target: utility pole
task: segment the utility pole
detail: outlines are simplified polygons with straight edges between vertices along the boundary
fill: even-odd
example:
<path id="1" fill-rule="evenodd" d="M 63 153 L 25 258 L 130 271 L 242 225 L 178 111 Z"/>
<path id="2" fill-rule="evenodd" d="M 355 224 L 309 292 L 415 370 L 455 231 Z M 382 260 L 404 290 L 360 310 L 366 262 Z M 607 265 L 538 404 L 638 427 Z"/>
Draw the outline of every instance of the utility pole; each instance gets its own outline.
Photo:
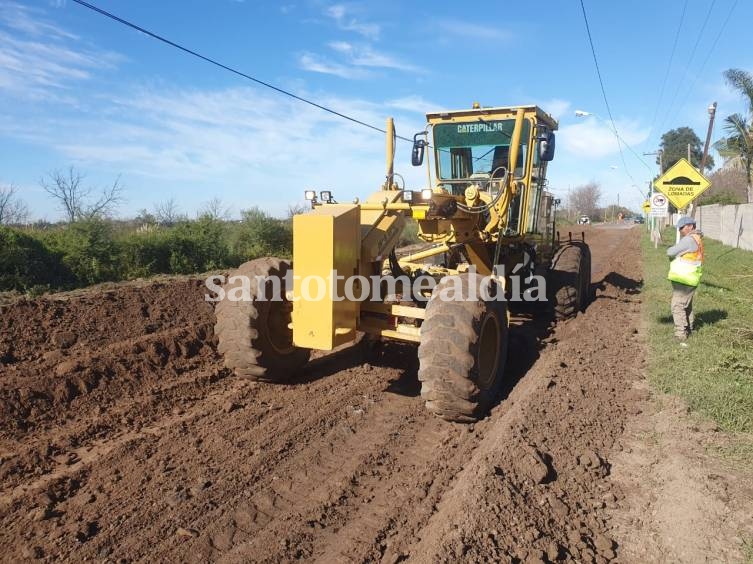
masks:
<path id="1" fill-rule="evenodd" d="M 708 107 L 709 119 L 709 124 L 705 141 L 704 149 L 700 166 L 699 172 L 703 174 L 708 156 L 709 147 L 715 119 L 715 115 L 717 107 L 717 102 L 715 101 Z"/>
<path id="2" fill-rule="evenodd" d="M 659 177 L 664 173 L 663 166 L 663 151 L 664 150 L 660 149 L 654 152 L 644 152 L 642 156 L 656 156 L 658 157 L 659 173 Z"/>
<path id="3" fill-rule="evenodd" d="M 621 213 L 620 202 L 620 195 L 618 191 L 617 198 L 617 209 L 618 217 L 620 217 L 619 214 Z M 624 219 L 624 216 L 623 217 Z"/>
<path id="4" fill-rule="evenodd" d="M 715 119 L 715 115 L 717 107 L 717 102 L 715 101 L 707 108 L 709 115 L 709 123 L 702 156 L 698 171 L 703 175 L 705 168 L 708 157 L 709 147 Z M 686 214 L 692 217 L 695 206 L 692 202 L 689 204 Z"/>

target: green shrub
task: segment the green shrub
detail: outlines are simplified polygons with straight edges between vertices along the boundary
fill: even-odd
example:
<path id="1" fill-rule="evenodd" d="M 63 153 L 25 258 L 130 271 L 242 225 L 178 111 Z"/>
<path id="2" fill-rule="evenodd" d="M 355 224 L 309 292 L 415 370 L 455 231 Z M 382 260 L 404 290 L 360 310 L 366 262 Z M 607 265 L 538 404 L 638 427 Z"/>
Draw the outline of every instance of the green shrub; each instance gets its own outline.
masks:
<path id="1" fill-rule="evenodd" d="M 99 218 L 78 221 L 70 224 L 63 228 L 44 234 L 42 238 L 53 251 L 62 255 L 62 262 L 72 273 L 79 285 L 87 285 L 120 279 L 118 270 L 117 247 L 112 235 L 112 225 L 108 222 Z"/>
<path id="2" fill-rule="evenodd" d="M 235 226 L 235 231 L 231 245 L 233 255 L 241 262 L 264 256 L 271 256 L 290 257 L 292 253 L 292 225 L 290 220 L 280 220 L 272 217 L 257 208 L 241 211 L 242 221 Z"/>
<path id="3" fill-rule="evenodd" d="M 83 220 L 66 225 L 33 232 L 4 228 L 0 232 L 0 290 L 58 289 L 84 286 L 106 281 L 117 281 L 151 276 L 157 274 L 192 274 L 234 267 L 247 260 L 267 255 L 287 257 L 291 256 L 292 240 L 291 221 L 272 218 L 258 209 L 244 211 L 242 222 L 229 222 L 206 215 L 191 221 L 185 220 L 171 227 L 150 226 L 145 229 L 136 230 L 126 224 L 97 219 Z"/>
<path id="4" fill-rule="evenodd" d="M 169 232 L 156 228 L 145 232 L 136 232 L 128 234 L 119 240 L 120 272 L 120 278 L 127 279 L 146 277 L 157 274 L 166 274 L 172 272 L 170 261 L 171 253 Z"/>
<path id="5" fill-rule="evenodd" d="M 729 191 L 723 191 L 718 193 L 700 197 L 697 205 L 709 205 L 713 204 L 730 205 L 742 203 L 738 197 L 733 193 Z"/>
<path id="6" fill-rule="evenodd" d="M 208 216 L 204 216 L 195 221 L 184 221 L 168 231 L 167 243 L 169 250 L 169 259 L 170 272 L 178 274 L 188 274 L 224 268 L 230 265 L 230 253 L 227 241 L 227 230 L 224 222 Z"/>
<path id="7" fill-rule="evenodd" d="M 62 264 L 60 255 L 53 252 L 41 241 L 16 229 L 0 226 L 0 290 L 37 291 L 41 288 L 48 288 L 64 286 L 73 282 L 73 277 L 70 271 Z"/>
<path id="8" fill-rule="evenodd" d="M 398 247 L 402 247 L 419 243 L 423 242 L 418 236 L 418 223 L 412 219 L 408 219 L 398 242 Z"/>

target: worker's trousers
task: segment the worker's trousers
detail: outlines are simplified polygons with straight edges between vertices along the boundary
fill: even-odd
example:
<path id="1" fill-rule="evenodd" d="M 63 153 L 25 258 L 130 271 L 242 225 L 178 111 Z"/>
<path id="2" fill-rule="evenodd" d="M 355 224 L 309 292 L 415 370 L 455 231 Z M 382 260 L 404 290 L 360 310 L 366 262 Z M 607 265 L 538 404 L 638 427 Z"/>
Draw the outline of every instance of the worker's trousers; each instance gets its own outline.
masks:
<path id="1" fill-rule="evenodd" d="M 694 318 L 692 303 L 696 287 L 686 285 L 675 282 L 672 282 L 673 292 L 672 290 L 671 307 L 674 325 L 674 331 L 675 337 L 684 338 L 690 335 L 693 328 Z"/>

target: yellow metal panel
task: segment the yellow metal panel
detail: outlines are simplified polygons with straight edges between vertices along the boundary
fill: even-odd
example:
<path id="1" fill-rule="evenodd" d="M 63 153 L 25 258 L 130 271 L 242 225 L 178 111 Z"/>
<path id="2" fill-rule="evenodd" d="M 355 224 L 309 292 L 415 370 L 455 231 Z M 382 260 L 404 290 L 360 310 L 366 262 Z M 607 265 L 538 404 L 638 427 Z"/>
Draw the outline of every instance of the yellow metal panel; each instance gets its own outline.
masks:
<path id="1" fill-rule="evenodd" d="M 335 301 L 334 296 L 344 297 L 346 280 L 358 272 L 358 264 L 361 244 L 360 237 L 360 213 L 357 205 L 322 205 L 308 213 L 293 217 L 293 263 L 295 276 L 293 290 L 293 341 L 296 346 L 324 350 L 329 350 L 354 338 L 358 319 L 358 303 L 346 299 Z M 332 275 L 333 271 L 344 278 L 336 282 Z"/>

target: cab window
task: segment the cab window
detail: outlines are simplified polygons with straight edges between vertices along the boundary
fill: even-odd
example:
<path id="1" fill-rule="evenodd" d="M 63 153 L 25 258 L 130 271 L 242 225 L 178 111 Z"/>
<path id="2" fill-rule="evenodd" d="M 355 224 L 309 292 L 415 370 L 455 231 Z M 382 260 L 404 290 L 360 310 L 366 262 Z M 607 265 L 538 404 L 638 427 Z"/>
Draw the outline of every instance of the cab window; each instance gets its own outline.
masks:
<path id="1" fill-rule="evenodd" d="M 434 126 L 434 142 L 439 166 L 438 175 L 440 180 L 466 179 L 477 173 L 491 174 L 501 167 L 508 168 L 507 157 L 514 128 L 515 119 L 472 122 L 438 124 Z M 516 166 L 516 175 L 524 170 L 530 126 L 527 119 L 523 124 L 522 141 Z"/>

